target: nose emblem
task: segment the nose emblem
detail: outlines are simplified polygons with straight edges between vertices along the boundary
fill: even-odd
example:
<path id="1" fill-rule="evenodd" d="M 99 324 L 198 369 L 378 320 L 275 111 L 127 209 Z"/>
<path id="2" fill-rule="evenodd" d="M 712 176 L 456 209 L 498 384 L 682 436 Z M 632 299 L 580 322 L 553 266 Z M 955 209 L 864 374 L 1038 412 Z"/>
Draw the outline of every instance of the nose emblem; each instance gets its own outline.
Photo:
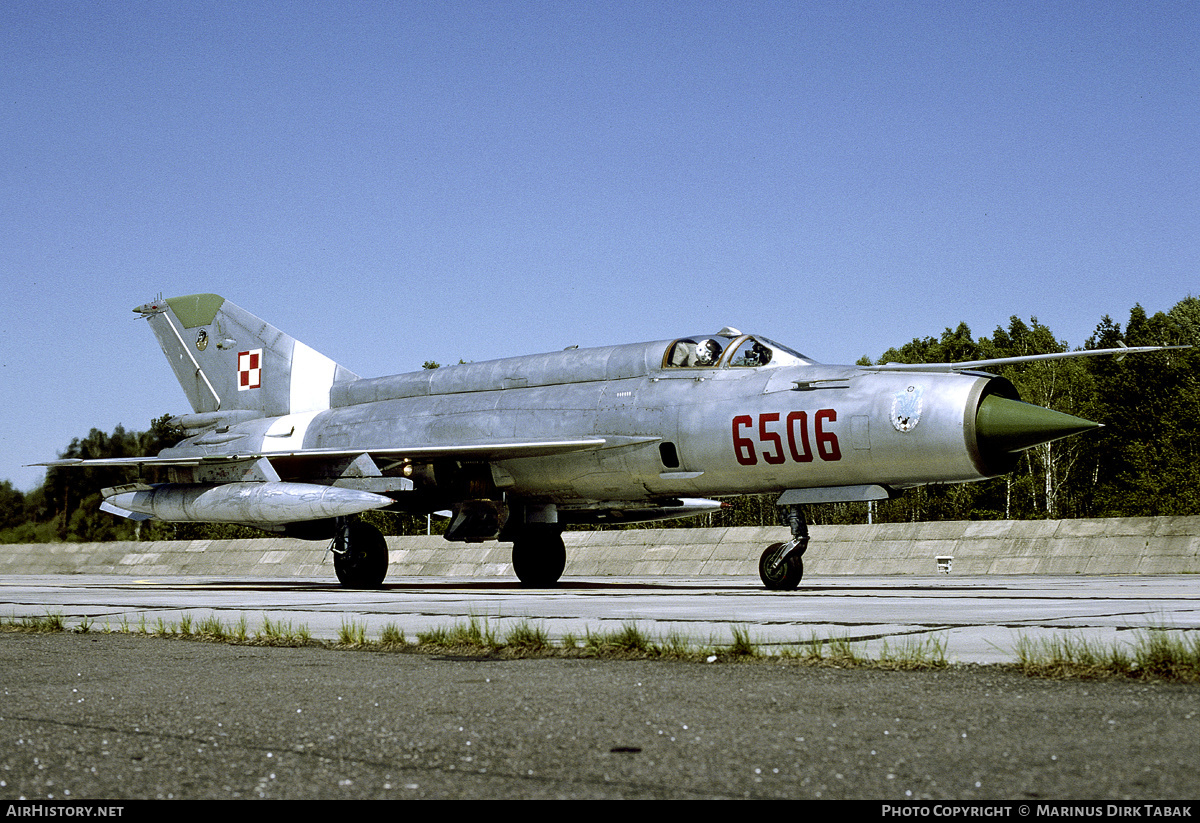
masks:
<path id="1" fill-rule="evenodd" d="M 922 409 L 922 401 L 923 389 L 918 386 L 909 386 L 906 390 L 898 392 L 893 399 L 891 414 L 891 421 L 893 426 L 897 431 L 904 432 L 910 431 L 918 425 Z"/>

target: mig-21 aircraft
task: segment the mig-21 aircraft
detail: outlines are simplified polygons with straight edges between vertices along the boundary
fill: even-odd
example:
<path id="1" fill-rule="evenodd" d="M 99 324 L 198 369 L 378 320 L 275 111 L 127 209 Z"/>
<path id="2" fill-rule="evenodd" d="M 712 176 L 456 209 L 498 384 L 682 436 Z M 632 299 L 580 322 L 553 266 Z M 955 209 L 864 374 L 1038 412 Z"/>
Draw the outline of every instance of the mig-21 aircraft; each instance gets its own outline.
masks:
<path id="1" fill-rule="evenodd" d="M 731 329 L 655 342 L 559 351 L 371 378 L 359 376 L 216 294 L 198 294 L 150 302 L 133 309 L 148 321 L 190 402 L 193 412 L 172 419 L 187 439 L 153 457 L 51 461 L 46 466 L 132 466 L 139 482 L 104 490 L 103 510 L 134 519 L 236 523 L 303 538 L 331 540 L 336 576 L 347 587 L 377 587 L 386 577 L 389 550 L 381 532 L 356 516 L 372 509 L 418 513 L 450 511 L 447 541 L 511 541 L 514 573 L 527 586 L 553 586 L 565 570 L 564 528 L 573 524 L 624 523 L 678 518 L 717 510 L 722 496 L 776 492 L 793 537 L 765 548 L 758 566 L 767 589 L 794 590 L 801 580 L 809 536 L 804 505 L 887 499 L 912 486 L 972 482 L 1008 473 L 1025 449 L 1097 427 L 1094 422 L 1022 402 L 1010 381 L 980 370 L 1017 362 L 1158 350 L 1152 347 L 1084 351 L 949 364 L 826 365 L 766 338 Z"/>

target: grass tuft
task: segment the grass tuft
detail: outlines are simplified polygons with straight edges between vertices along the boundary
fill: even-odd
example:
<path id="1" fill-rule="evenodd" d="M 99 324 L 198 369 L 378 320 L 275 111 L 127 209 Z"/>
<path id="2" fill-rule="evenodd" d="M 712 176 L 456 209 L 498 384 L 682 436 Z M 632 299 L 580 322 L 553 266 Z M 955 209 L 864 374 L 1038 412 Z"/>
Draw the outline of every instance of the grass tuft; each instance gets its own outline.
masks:
<path id="1" fill-rule="evenodd" d="M 745 627 L 731 626 L 733 641 L 726 651 L 734 659 L 752 659 L 760 657 L 761 653 L 758 647 L 750 638 L 749 630 Z"/>
<path id="2" fill-rule="evenodd" d="M 674 659 L 689 659 L 701 657 L 707 658 L 712 652 L 709 648 L 694 645 L 683 635 L 674 630 L 664 638 L 659 646 L 662 656 Z"/>
<path id="3" fill-rule="evenodd" d="M 311 635 L 307 627 L 293 628 L 291 621 L 272 621 L 269 616 L 264 613 L 263 620 L 263 628 L 255 633 L 254 639 L 257 644 L 292 647 L 308 644 L 311 640 Z"/>
<path id="4" fill-rule="evenodd" d="M 200 639 L 221 642 L 229 638 L 226 631 L 218 618 L 214 615 L 210 615 L 201 622 L 197 629 L 197 634 Z"/>
<path id="5" fill-rule="evenodd" d="M 360 623 L 343 619 L 338 634 L 338 645 L 353 648 L 365 646 L 367 644 L 365 623 Z"/>
<path id="6" fill-rule="evenodd" d="M 927 636 L 919 639 L 908 637 L 903 645 L 894 650 L 885 640 L 879 656 L 874 662 L 881 667 L 898 670 L 921 670 L 946 668 L 949 664 L 945 656 L 946 642 L 944 637 Z"/>
<path id="7" fill-rule="evenodd" d="M 524 655 L 545 653 L 552 648 L 548 634 L 542 627 L 533 625 L 527 621 L 522 621 L 511 628 L 504 637 L 504 645 L 518 654 Z"/>
<path id="8" fill-rule="evenodd" d="M 398 627 L 393 623 L 389 623 L 382 628 L 380 639 L 380 643 L 388 647 L 403 646 L 407 646 L 408 644 L 404 631 Z"/>
<path id="9" fill-rule="evenodd" d="M 588 656 L 599 657 L 607 657 L 620 656 L 640 658 L 659 656 L 658 649 L 634 622 L 625 622 L 619 630 L 609 633 L 594 633 L 588 630 L 584 639 L 583 649 Z"/>
<path id="10" fill-rule="evenodd" d="M 1061 635 L 1034 640 L 1022 636 L 1016 644 L 1017 668 L 1027 675 L 1054 678 L 1123 678 L 1193 682 L 1200 682 L 1200 635 L 1157 629 L 1140 631 L 1131 650 L 1117 644 L 1110 647 L 1088 640 Z"/>
<path id="11" fill-rule="evenodd" d="M 1173 633 L 1162 630 L 1148 630 L 1142 633 L 1141 642 L 1136 646 L 1131 671 L 1136 671 L 1139 676 L 1175 680 L 1200 681 L 1200 633 L 1187 634 Z"/>
<path id="12" fill-rule="evenodd" d="M 444 650 L 449 649 L 479 653 L 484 652 L 491 653 L 501 646 L 487 621 L 476 617 L 471 617 L 468 621 L 457 623 L 448 628 L 437 628 L 421 632 L 417 634 L 418 645 Z"/>
<path id="13" fill-rule="evenodd" d="M 13 617 L 3 622 L 4 631 L 31 633 L 52 633 L 65 631 L 65 620 L 62 614 L 57 612 L 50 612 L 43 616 L 30 615 L 19 617 Z"/>

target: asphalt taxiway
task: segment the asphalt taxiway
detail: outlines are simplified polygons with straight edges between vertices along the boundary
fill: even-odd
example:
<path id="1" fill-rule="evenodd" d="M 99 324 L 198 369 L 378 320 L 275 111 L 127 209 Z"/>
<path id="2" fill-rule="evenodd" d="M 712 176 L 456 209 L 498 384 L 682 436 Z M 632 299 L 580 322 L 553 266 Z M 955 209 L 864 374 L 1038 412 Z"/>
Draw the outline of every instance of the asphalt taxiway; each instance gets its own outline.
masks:
<path id="1" fill-rule="evenodd" d="M 86 622 L 97 629 L 178 624 L 185 615 L 197 622 L 214 616 L 230 626 L 244 618 L 251 633 L 268 621 L 306 627 L 315 639 L 336 639 L 345 626 L 359 627 L 375 639 L 386 625 L 401 630 L 411 640 L 419 632 L 479 619 L 502 637 L 513 624 L 524 620 L 546 631 L 552 639 L 615 630 L 632 623 L 651 638 L 683 637 L 700 646 L 730 644 L 736 629 L 767 648 L 787 648 L 822 640 L 853 643 L 857 652 L 872 657 L 936 641 L 949 661 L 959 663 L 1013 663 L 1018 642 L 1064 637 L 1108 645 L 1137 642 L 1142 632 L 1159 630 L 1200 631 L 1200 581 L 1194 576 L 976 576 L 807 577 L 796 592 L 767 592 L 756 579 L 736 577 L 624 577 L 566 578 L 555 589 L 527 589 L 497 578 L 397 578 L 377 590 L 348 590 L 329 579 L 173 576 L 145 577 L 110 575 L 0 575 L 0 618 L 61 614 L 69 627 Z"/>
<path id="2" fill-rule="evenodd" d="M 0 798 L 59 803 L 98 798 L 119 799 L 706 798 L 937 800 L 991 802 L 981 814 L 1019 818 L 1047 816 L 1033 809 L 1133 801 L 1191 810 L 1200 789 L 1195 763 L 1200 721 L 1195 684 L 1045 680 L 986 665 L 907 673 L 773 664 L 719 664 L 580 659 L 508 660 L 459 656 L 214 644 L 119 634 L 29 634 L 0 632 Z M 137 806 L 127 817 L 162 812 Z"/>
<path id="3" fill-rule="evenodd" d="M 653 637 L 676 633 L 702 643 L 728 643 L 735 626 L 763 645 L 785 646 L 823 638 L 855 642 L 864 653 L 939 637 L 954 662 L 1011 662 L 1016 638 L 1064 635 L 1116 643 L 1162 627 L 1196 632 L 1200 620 L 1196 577 L 812 577 L 797 592 L 771 594 L 750 578 L 568 578 L 554 590 L 527 590 L 500 580 L 401 579 L 375 591 L 352 591 L 321 578 L 0 576 L 0 616 L 62 615 L 69 629 L 88 623 L 90 631 L 49 634 L 0 633 L 0 799 L 40 801 L 163 798 L 784 798 L 1012 801 L 1009 817 L 1070 800 L 1183 802 L 1189 810 L 1200 789 L 1195 763 L 1200 721 L 1194 684 L 1041 680 L 989 665 L 909 672 L 755 664 L 577 659 L 509 660 L 461 656 L 197 643 L 102 630 L 177 625 L 185 615 L 258 629 L 264 619 L 306 626 L 314 637 L 334 639 L 346 624 L 361 626 L 371 638 L 389 624 L 407 633 L 483 618 L 501 637 L 513 621 L 529 620 L 557 639 L 634 624 Z"/>

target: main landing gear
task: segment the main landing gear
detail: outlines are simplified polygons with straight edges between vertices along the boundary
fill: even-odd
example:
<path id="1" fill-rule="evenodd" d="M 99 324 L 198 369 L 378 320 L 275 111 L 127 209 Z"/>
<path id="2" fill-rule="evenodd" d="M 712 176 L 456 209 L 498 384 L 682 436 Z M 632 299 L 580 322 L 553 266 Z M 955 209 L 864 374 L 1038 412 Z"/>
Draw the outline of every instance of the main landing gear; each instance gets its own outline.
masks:
<path id="1" fill-rule="evenodd" d="M 512 542 L 512 564 L 514 572 L 523 586 L 545 588 L 555 586 L 564 572 L 566 561 L 566 552 L 555 508 L 552 504 L 511 504 L 506 501 L 480 498 L 459 501 L 454 507 L 454 516 L 444 538 L 453 542 L 481 542 L 498 539 L 503 542 Z"/>
<path id="2" fill-rule="evenodd" d="M 803 565 L 802 558 L 810 540 L 807 523 L 803 511 L 799 505 L 787 507 L 787 517 L 793 537 L 785 543 L 775 543 L 768 547 L 760 557 L 759 566 L 760 578 L 768 590 L 779 591 L 789 591 L 797 588 L 803 576 Z"/>
<path id="3" fill-rule="evenodd" d="M 332 546 L 335 572 L 340 583 L 347 588 L 380 588 L 386 575 L 388 564 L 388 549 L 386 541 L 380 530 L 369 524 L 356 520 L 338 520 Z"/>
<path id="4" fill-rule="evenodd" d="M 565 547 L 560 528 L 548 525 L 528 525 L 513 537 L 512 562 L 514 571 L 523 586 L 537 588 L 547 588 L 555 586 L 564 572 L 566 560 Z"/>

